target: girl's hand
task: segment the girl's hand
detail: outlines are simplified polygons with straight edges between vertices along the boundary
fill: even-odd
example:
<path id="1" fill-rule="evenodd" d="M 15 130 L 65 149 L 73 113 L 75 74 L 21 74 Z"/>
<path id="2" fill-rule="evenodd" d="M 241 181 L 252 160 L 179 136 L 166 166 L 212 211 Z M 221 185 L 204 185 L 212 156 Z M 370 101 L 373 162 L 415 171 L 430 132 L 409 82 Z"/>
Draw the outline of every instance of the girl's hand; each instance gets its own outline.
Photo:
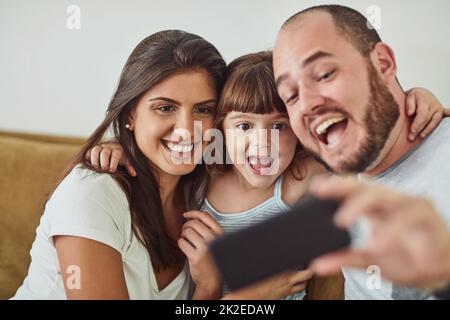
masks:
<path id="1" fill-rule="evenodd" d="M 206 212 L 193 210 L 184 213 L 184 217 L 189 219 L 182 228 L 181 238 L 177 241 L 182 252 L 187 256 L 190 268 L 191 275 L 196 286 L 193 299 L 220 299 L 222 291 L 222 281 L 219 270 L 217 268 L 211 255 L 208 250 L 208 244 L 217 237 L 223 234 L 223 228 Z"/>
<path id="2" fill-rule="evenodd" d="M 309 268 L 305 270 L 297 271 L 290 271 L 281 273 L 270 278 L 244 288 L 232 292 L 224 297 L 225 300 L 278 300 L 305 290 L 307 280 L 312 279 L 313 273 Z"/>
<path id="3" fill-rule="evenodd" d="M 124 166 L 127 170 L 131 176 L 135 177 L 137 174 L 135 170 L 128 160 L 125 156 L 122 146 L 118 143 L 114 142 L 106 142 L 98 145 L 87 151 L 85 157 L 86 161 L 90 162 L 94 168 L 112 172 L 116 172 L 118 165 Z"/>
<path id="4" fill-rule="evenodd" d="M 410 133 L 408 137 L 410 141 L 414 141 L 418 134 L 422 138 L 424 138 L 432 132 L 438 125 L 444 116 L 450 116 L 449 110 L 445 110 L 443 106 L 431 92 L 423 88 L 414 88 L 408 91 L 407 90 L 406 107 L 406 113 L 408 117 L 415 117 L 410 129 Z"/>

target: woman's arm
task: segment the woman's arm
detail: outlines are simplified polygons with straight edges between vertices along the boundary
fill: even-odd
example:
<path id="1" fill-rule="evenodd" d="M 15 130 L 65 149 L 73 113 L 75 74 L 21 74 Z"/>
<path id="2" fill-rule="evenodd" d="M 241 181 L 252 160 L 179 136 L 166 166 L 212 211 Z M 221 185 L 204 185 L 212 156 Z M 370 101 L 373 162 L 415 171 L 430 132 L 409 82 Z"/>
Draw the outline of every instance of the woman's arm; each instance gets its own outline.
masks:
<path id="1" fill-rule="evenodd" d="M 126 285 L 121 254 L 110 246 L 90 239 L 73 236 L 53 236 L 54 240 L 65 288 L 66 294 L 68 299 L 129 299 L 128 291 Z"/>

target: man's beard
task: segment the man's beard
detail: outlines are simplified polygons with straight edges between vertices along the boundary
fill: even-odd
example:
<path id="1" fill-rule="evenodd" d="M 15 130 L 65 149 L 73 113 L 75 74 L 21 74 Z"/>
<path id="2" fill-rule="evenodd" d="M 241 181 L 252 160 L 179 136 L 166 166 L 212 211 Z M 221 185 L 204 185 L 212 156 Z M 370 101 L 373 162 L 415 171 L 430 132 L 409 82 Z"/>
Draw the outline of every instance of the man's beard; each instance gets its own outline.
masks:
<path id="1" fill-rule="evenodd" d="M 337 165 L 333 167 L 326 163 L 316 155 L 316 159 L 332 171 L 339 173 L 363 173 L 377 159 L 398 119 L 400 114 L 398 104 L 387 87 L 380 78 L 377 72 L 369 60 L 367 64 L 370 89 L 371 94 L 369 102 L 366 108 L 367 112 L 364 121 L 366 129 L 366 137 L 362 142 L 358 151 L 347 159 L 342 161 Z"/>

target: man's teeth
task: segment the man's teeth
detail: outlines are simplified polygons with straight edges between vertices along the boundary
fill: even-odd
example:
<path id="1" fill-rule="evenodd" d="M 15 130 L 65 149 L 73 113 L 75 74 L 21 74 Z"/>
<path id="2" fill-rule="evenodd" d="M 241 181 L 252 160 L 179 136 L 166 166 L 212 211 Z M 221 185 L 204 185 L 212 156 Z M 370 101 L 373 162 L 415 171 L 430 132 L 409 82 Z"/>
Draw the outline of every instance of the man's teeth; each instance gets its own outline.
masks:
<path id="1" fill-rule="evenodd" d="M 320 124 L 316 129 L 316 134 L 319 135 L 325 134 L 329 127 L 344 120 L 346 118 L 342 117 L 336 117 L 327 120 Z"/>
<path id="2" fill-rule="evenodd" d="M 167 142 L 166 144 L 169 149 L 173 152 L 186 153 L 191 152 L 193 148 L 193 144 L 187 144 L 189 145 L 183 144 L 176 144 L 171 142 Z"/>

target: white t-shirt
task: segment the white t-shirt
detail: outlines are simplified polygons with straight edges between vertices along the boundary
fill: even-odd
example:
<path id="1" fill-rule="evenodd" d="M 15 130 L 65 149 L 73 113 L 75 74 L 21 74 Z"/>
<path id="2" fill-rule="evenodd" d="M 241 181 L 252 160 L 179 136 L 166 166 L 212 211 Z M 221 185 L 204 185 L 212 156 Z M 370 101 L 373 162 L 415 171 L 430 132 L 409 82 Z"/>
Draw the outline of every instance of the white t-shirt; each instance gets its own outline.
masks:
<path id="1" fill-rule="evenodd" d="M 53 241 L 53 235 L 65 235 L 76 236 L 91 239 L 108 245 L 121 253 L 126 283 L 130 299 L 188 299 L 192 296 L 193 284 L 187 263 L 177 277 L 163 290 L 158 290 L 156 279 L 148 252 L 132 231 L 131 216 L 126 196 L 117 182 L 109 174 L 99 174 L 87 169 L 77 166 L 72 171 L 60 184 L 46 205 L 40 224 L 36 231 L 37 235 L 30 252 L 32 260 L 27 277 L 12 299 L 66 299 L 64 286 L 56 250 Z M 68 274 L 73 274 L 73 270 L 67 270 Z"/>

